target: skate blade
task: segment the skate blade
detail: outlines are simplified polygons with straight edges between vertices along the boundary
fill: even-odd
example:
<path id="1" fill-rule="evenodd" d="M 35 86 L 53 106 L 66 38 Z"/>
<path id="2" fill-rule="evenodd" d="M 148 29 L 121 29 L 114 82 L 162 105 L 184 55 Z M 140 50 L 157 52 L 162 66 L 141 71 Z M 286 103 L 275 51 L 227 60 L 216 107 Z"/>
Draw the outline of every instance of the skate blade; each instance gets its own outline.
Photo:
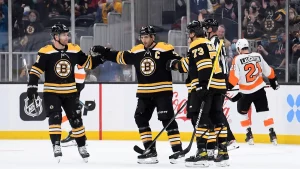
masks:
<path id="1" fill-rule="evenodd" d="M 184 159 L 184 155 L 183 157 L 179 157 L 176 159 L 169 159 L 170 163 L 173 164 L 183 163 L 185 160 Z"/>
<path id="2" fill-rule="evenodd" d="M 58 163 L 60 163 L 61 157 L 62 156 L 58 156 L 54 158 L 56 159 Z"/>
<path id="3" fill-rule="evenodd" d="M 272 142 L 273 145 L 276 146 L 277 146 L 278 142 L 277 144 L 277 139 L 273 139 Z"/>
<path id="4" fill-rule="evenodd" d="M 87 158 L 83 158 L 83 161 L 86 163 L 88 163 L 88 158 L 86 157 Z"/>
<path id="5" fill-rule="evenodd" d="M 230 166 L 229 163 L 229 161 L 228 160 L 224 160 L 220 162 L 215 162 L 216 166 L 219 167 L 225 167 Z"/>
<path id="6" fill-rule="evenodd" d="M 208 161 L 201 161 L 199 162 L 185 162 L 185 166 L 187 167 L 196 168 L 205 168 L 209 167 L 209 165 Z"/>
<path id="7" fill-rule="evenodd" d="M 235 145 L 231 146 L 233 145 L 231 145 L 227 147 L 227 150 L 230 151 L 234 150 L 239 148 L 239 146 Z"/>
<path id="8" fill-rule="evenodd" d="M 152 158 L 142 159 L 138 159 L 137 163 L 140 164 L 157 164 L 159 162 L 157 158 L 158 157 L 150 157 Z"/>
<path id="9" fill-rule="evenodd" d="M 254 145 L 254 140 L 253 139 L 249 139 L 247 143 L 250 145 Z"/>

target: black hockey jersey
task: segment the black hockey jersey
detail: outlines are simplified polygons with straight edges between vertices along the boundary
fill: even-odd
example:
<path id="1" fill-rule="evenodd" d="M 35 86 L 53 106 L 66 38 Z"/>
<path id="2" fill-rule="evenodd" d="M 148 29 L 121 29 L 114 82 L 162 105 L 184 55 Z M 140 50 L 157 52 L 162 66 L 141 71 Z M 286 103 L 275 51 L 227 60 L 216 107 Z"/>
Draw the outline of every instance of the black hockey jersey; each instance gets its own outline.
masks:
<path id="1" fill-rule="evenodd" d="M 119 64 L 123 64 L 134 65 L 136 71 L 138 83 L 137 97 L 142 97 L 165 96 L 173 96 L 172 80 L 172 76 L 171 71 L 166 71 L 166 64 L 168 60 L 172 59 L 176 59 L 180 60 L 181 58 L 174 50 L 173 46 L 169 44 L 161 42 L 158 42 L 154 47 L 146 50 L 142 44 L 135 46 L 129 51 L 110 51 L 105 54 L 105 59 L 115 62 Z"/>
<path id="2" fill-rule="evenodd" d="M 77 92 L 74 72 L 74 68 L 76 64 L 83 65 L 81 66 L 88 69 L 92 69 L 99 65 L 103 61 L 98 57 L 94 57 L 88 56 L 84 53 L 83 53 L 78 45 L 69 43 L 65 49 L 61 50 L 57 49 L 52 45 L 48 45 L 42 48 L 38 51 L 38 55 L 36 61 L 33 65 L 30 71 L 30 76 L 29 85 L 37 85 L 41 74 L 45 72 L 44 92 L 47 92 L 61 94 L 68 94 Z"/>
<path id="3" fill-rule="evenodd" d="M 198 87 L 203 86 L 207 86 L 210 78 L 210 76 L 214 66 L 214 71 L 209 88 L 209 89 L 213 91 L 222 93 L 226 92 L 226 84 L 224 76 L 222 69 L 222 66 L 221 68 L 218 61 L 215 65 L 214 65 L 214 61 L 216 57 L 217 53 L 214 46 L 208 39 L 204 38 L 198 38 L 191 43 L 188 51 L 190 56 L 189 59 L 189 74 L 191 81 L 191 91 L 192 91 Z"/>

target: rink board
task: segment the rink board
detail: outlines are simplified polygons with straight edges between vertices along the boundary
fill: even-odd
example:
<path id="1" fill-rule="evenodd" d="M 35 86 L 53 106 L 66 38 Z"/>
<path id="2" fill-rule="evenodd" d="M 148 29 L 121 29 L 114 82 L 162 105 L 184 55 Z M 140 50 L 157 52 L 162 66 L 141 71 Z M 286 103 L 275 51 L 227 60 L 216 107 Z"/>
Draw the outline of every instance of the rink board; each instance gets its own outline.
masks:
<path id="1" fill-rule="evenodd" d="M 134 117 L 137 101 L 135 94 L 137 88 L 137 84 L 88 84 L 83 91 L 80 101 L 90 103 L 94 101 L 95 105 L 93 110 L 89 110 L 83 118 L 88 138 L 94 140 L 139 140 L 139 136 L 135 122 Z M 0 139 L 48 139 L 48 124 L 47 119 L 42 121 L 25 121 L 20 118 L 21 109 L 20 98 L 21 93 L 26 91 L 26 85 L 16 84 L 1 84 L 0 89 L 3 96 L 0 103 L 2 110 L 0 122 Z M 296 144 L 300 144 L 300 86 L 295 86 L 290 85 L 286 86 L 281 86 L 279 90 L 275 91 L 270 88 L 265 88 L 269 99 L 270 116 L 273 116 L 275 124 L 274 126 L 278 136 L 279 143 Z M 226 100 L 223 107 L 225 114 L 238 141 L 244 142 L 245 133 L 245 129 L 240 126 L 240 116 L 237 112 L 236 108 L 236 104 Z M 268 129 L 264 127 L 262 118 L 264 118 L 262 114 L 257 114 L 253 105 L 251 113 L 252 123 L 252 129 L 256 142 L 269 143 Z M 182 141 L 187 141 L 190 139 L 192 128 L 190 120 L 186 119 L 186 110 L 182 110 L 178 115 L 177 120 L 181 134 Z M 176 113 L 186 100 L 187 96 L 187 90 L 184 84 L 174 84 L 173 106 Z M 154 137 L 162 128 L 161 122 L 157 120 L 157 115 L 155 111 L 150 122 Z M 66 120 L 61 127 L 66 130 L 70 129 L 69 125 Z M 168 140 L 165 132 L 159 140 Z M 231 91 L 228 95 L 232 96 L 237 93 Z M 39 85 L 39 91 L 42 91 L 42 85 Z M 63 137 L 67 134 L 65 131 Z"/>

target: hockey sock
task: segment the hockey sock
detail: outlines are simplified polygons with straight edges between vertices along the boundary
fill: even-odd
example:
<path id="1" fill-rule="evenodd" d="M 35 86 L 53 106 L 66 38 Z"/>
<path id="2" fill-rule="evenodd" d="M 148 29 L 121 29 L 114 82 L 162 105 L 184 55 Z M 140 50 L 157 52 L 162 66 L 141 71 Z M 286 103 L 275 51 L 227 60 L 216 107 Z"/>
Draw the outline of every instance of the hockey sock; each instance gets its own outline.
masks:
<path id="1" fill-rule="evenodd" d="M 228 141 L 235 140 L 235 138 L 230 128 L 230 126 L 227 119 L 225 121 L 225 126 L 226 126 L 228 130 L 227 129 L 228 135 L 227 141 L 228 139 Z"/>
<path id="2" fill-rule="evenodd" d="M 260 117 L 260 118 L 264 120 L 263 123 L 264 121 L 264 126 L 269 128 L 273 128 L 274 122 L 273 118 L 271 117 L 269 117 L 269 113 L 271 112 L 268 111 L 263 111 L 258 113 Z"/>
<path id="3" fill-rule="evenodd" d="M 145 149 L 147 149 L 152 142 L 152 134 L 151 129 L 148 125 L 148 127 L 145 127 L 139 128 L 140 137 L 144 145 Z"/>
<path id="4" fill-rule="evenodd" d="M 85 131 L 85 127 L 83 126 L 80 127 L 71 129 L 73 130 L 72 131 L 71 137 L 74 137 L 79 148 L 80 147 L 85 146 L 86 142 Z"/>
<path id="5" fill-rule="evenodd" d="M 217 138 L 218 145 L 220 146 L 221 143 L 227 142 L 227 127 L 223 125 L 225 124 L 219 124 L 215 129 L 216 134 Z"/>
<path id="6" fill-rule="evenodd" d="M 51 141 L 53 145 L 60 145 L 61 135 L 61 125 L 59 124 L 50 124 L 49 127 L 49 133 Z"/>
<path id="7" fill-rule="evenodd" d="M 207 149 L 209 150 L 213 150 L 215 148 L 216 144 L 216 135 L 214 129 L 210 129 L 207 134 L 208 135 L 207 142 Z"/>
<path id="8" fill-rule="evenodd" d="M 180 138 L 180 134 L 178 130 L 179 129 L 171 129 L 173 130 L 168 130 L 167 132 L 169 140 L 170 143 L 173 151 L 174 152 L 182 151 L 182 144 Z"/>

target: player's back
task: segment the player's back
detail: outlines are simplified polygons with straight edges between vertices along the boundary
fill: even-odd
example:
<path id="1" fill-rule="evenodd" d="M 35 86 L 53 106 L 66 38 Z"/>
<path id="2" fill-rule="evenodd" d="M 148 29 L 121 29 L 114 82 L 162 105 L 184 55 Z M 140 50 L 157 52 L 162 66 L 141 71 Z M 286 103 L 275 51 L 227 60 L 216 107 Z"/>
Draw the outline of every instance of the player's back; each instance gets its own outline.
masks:
<path id="1" fill-rule="evenodd" d="M 273 77 L 274 76 L 274 72 L 272 68 L 265 62 L 263 58 L 259 53 L 254 52 L 252 53 L 246 54 L 242 54 L 238 55 L 234 58 L 232 66 L 230 72 L 230 77 L 229 81 L 234 83 L 237 82 L 239 86 L 241 92 L 247 94 L 253 93 L 264 87 L 266 85 L 263 79 L 263 74 L 269 78 Z"/>

